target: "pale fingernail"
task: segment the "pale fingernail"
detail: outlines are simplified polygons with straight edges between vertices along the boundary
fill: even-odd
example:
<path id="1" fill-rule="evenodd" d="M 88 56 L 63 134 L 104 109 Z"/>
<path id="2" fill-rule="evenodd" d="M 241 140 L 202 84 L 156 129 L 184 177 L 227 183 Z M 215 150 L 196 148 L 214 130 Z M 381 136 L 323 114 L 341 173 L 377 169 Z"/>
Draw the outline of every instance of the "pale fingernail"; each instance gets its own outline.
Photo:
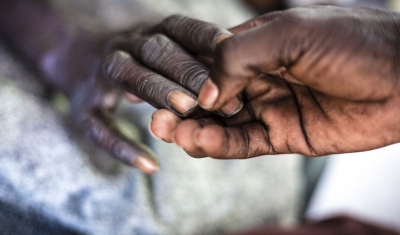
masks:
<path id="1" fill-rule="evenodd" d="M 201 90 L 198 98 L 199 102 L 199 104 L 202 108 L 207 110 L 212 108 L 214 105 L 217 99 L 218 95 L 218 89 L 216 85 L 212 82 L 210 78 L 204 83 L 204 84 Z"/>
<path id="2" fill-rule="evenodd" d="M 159 162 L 154 159 L 149 158 L 144 156 L 137 156 L 134 161 L 133 164 L 135 167 L 141 170 L 146 173 L 151 174 L 152 174 L 158 171 L 159 169 Z"/>
<path id="3" fill-rule="evenodd" d="M 220 110 L 225 116 L 229 117 L 235 114 L 241 110 L 243 106 L 243 102 L 237 97 L 236 97 L 227 104 L 220 109 Z"/>
<path id="4" fill-rule="evenodd" d="M 198 104 L 196 100 L 187 94 L 181 91 L 172 91 L 168 96 L 168 102 L 171 107 L 172 108 L 180 114 L 184 114 L 193 109 Z"/>
<path id="5" fill-rule="evenodd" d="M 217 45 L 218 44 L 227 38 L 231 37 L 232 35 L 233 34 L 229 34 L 223 33 L 219 35 L 218 36 L 216 40 Z"/>

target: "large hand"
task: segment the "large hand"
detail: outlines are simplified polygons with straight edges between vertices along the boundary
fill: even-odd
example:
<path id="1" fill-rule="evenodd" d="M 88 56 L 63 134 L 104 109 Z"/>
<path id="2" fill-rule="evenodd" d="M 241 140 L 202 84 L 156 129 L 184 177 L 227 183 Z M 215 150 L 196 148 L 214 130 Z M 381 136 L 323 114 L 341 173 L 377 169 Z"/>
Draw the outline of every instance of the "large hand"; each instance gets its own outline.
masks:
<path id="1" fill-rule="evenodd" d="M 375 9 L 352 9 L 324 6 L 313 6 L 272 13 L 246 23 L 231 30 L 238 34 L 221 42 L 217 47 L 211 72 L 211 79 L 206 82 L 199 95 L 199 104 L 208 111 L 218 109 L 241 92 L 245 101 L 245 108 L 234 117 L 216 122 L 186 120 L 182 122 L 167 111 L 159 111 L 154 116 L 152 126 L 158 127 L 165 122 L 172 131 L 166 134 L 153 129 L 154 133 L 174 140 L 193 156 L 210 156 L 216 158 L 246 158 L 264 154 L 299 153 L 312 156 L 368 150 L 392 144 L 400 141 L 399 74 L 399 49 L 400 16 L 396 13 Z M 189 38 L 169 32 L 172 38 Z"/>

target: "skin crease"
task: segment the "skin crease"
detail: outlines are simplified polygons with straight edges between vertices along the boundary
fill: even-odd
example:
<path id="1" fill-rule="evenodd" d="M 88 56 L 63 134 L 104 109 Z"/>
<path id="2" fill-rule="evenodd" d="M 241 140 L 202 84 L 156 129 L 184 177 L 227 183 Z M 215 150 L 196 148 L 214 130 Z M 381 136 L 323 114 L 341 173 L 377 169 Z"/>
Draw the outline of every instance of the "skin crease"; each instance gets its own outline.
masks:
<path id="1" fill-rule="evenodd" d="M 203 157 L 207 155 L 197 141 L 191 141 L 192 135 L 208 138 L 208 134 L 214 134 L 211 139 L 222 141 L 213 143 L 219 148 L 227 136 L 218 136 L 225 126 L 243 126 L 260 136 L 258 140 L 249 139 L 254 146 L 267 142 L 262 128 L 258 128 L 255 115 L 260 115 L 264 109 L 255 112 L 254 106 L 276 107 L 278 112 L 277 120 L 283 119 L 291 115 L 296 116 L 291 107 L 305 103 L 301 98 L 299 102 L 294 102 L 294 95 L 287 82 L 270 75 L 258 76 L 250 81 L 245 90 L 244 95 L 246 105 L 241 112 L 230 118 L 218 116 L 218 113 L 207 113 L 197 107 L 190 107 L 182 114 L 173 109 L 174 104 L 168 102 L 169 94 L 173 91 L 181 91 L 190 97 L 197 97 L 208 75 L 208 69 L 179 45 L 181 38 L 185 40 L 184 46 L 191 52 L 202 54 L 210 64 L 218 42 L 230 35 L 227 31 L 214 25 L 178 16 L 171 17 L 156 27 L 141 25 L 127 32 L 106 35 L 74 30 L 70 31 L 66 22 L 50 8 L 47 0 L 1 0 L 0 5 L 0 31 L 7 40 L 39 70 L 46 82 L 64 93 L 70 100 L 71 114 L 77 123 L 98 145 L 108 151 L 115 157 L 148 173 L 152 173 L 159 168 L 153 156 L 140 144 L 126 138 L 113 126 L 113 112 L 120 98 L 122 87 L 133 93 L 135 97 L 129 96 L 133 100 L 142 99 L 159 108 L 165 108 L 153 114 L 151 126 L 153 133 L 168 142 L 179 142 L 196 157 Z M 365 228 L 374 230 L 376 234 L 396 234 L 390 231 L 376 228 L 348 218 L 338 220 L 343 224 L 340 231 L 351 233 L 365 232 Z M 298 234 L 310 234 L 314 231 L 320 234 L 332 231 L 332 227 L 324 227 L 307 226 Z M 268 21 L 268 18 L 261 18 L 231 31 L 235 33 Z M 260 230 L 253 234 L 265 234 L 265 231 L 272 231 L 276 234 L 288 234 L 277 227 Z M 304 86 L 294 86 L 293 91 L 306 93 Z M 200 26 L 200 31 L 205 37 L 197 37 L 199 32 L 191 30 L 195 25 Z M 190 116 L 197 119 L 182 121 L 180 117 Z M 210 132 L 202 131 L 201 127 L 214 127 Z M 288 105 L 286 109 L 279 110 L 280 104 Z M 174 37 L 181 32 L 190 34 Z M 155 91 L 160 89 L 165 93 L 159 94 Z M 239 133 L 237 143 L 242 144 Z M 358 105 L 354 105 L 355 111 L 360 109 Z M 370 111 L 367 104 L 364 111 Z M 269 151 L 261 148 L 258 152 Z M 163 63 L 168 55 L 168 63 Z M 235 97 L 236 94 L 230 94 L 230 98 Z M 337 107 L 343 101 L 339 99 Z M 232 102 L 236 107 L 239 102 Z M 294 128 L 298 122 L 294 121 Z M 306 102 L 308 96 L 304 95 Z"/>
<path id="2" fill-rule="evenodd" d="M 174 130 L 162 137 L 173 139 L 192 156 L 207 156 L 220 159 L 247 158 L 267 154 L 298 153 L 310 156 L 320 156 L 329 154 L 362 151 L 383 147 L 400 141 L 399 74 L 398 58 L 400 19 L 400 14 L 383 10 L 364 8 L 343 8 L 327 6 L 309 6 L 265 15 L 232 29 L 236 34 L 218 44 L 214 53 L 204 51 L 206 55 L 213 54 L 214 61 L 210 75 L 213 82 L 206 82 L 199 95 L 199 104 L 210 111 L 220 108 L 239 93 L 244 97 L 244 108 L 236 115 L 230 118 L 218 118 L 219 124 L 199 125 L 192 121 L 179 121 Z M 169 36 L 178 41 L 188 38 L 183 30 L 174 29 L 181 34 Z M 213 94 L 217 100 L 210 105 L 210 98 Z M 160 125 L 158 119 L 153 119 L 154 125 Z M 192 45 L 189 41 L 184 45 Z"/>
<path id="3" fill-rule="evenodd" d="M 124 90 L 134 95 L 134 102 L 138 98 L 147 102 L 157 108 L 167 109 L 180 117 L 184 117 L 192 115 L 203 116 L 196 100 L 199 91 L 208 74 L 208 68 L 200 62 L 190 53 L 163 33 L 164 28 L 167 21 L 156 24 L 141 23 L 124 32 L 109 32 L 105 29 L 97 30 L 92 27 L 84 27 L 85 22 L 76 23 L 54 10 L 48 0 L 2 0 L 0 4 L 0 32 L 2 37 L 7 40 L 14 49 L 26 58 L 29 63 L 33 64 L 47 84 L 64 93 L 70 101 L 71 116 L 81 128 L 95 143 L 108 152 L 114 157 L 131 166 L 136 167 L 147 173 L 153 173 L 159 169 L 158 161 L 149 149 L 142 144 L 126 138 L 114 125 L 114 119 L 113 114 Z M 224 32 L 228 32 L 222 28 L 218 28 L 213 33 Z"/>
<path id="4" fill-rule="evenodd" d="M 192 157 L 237 158 L 251 157 L 267 153 L 274 154 L 287 151 L 315 154 L 305 139 L 307 133 L 302 129 L 303 125 L 299 118 L 302 108 L 308 113 L 307 122 L 315 125 L 314 129 L 330 127 L 333 131 L 339 125 L 354 125 L 354 121 L 360 118 L 366 119 L 365 115 L 371 116 L 376 115 L 377 120 L 371 120 L 372 122 L 381 123 L 383 115 L 378 112 L 387 112 L 391 102 L 373 101 L 350 101 L 342 98 L 332 97 L 313 90 L 292 77 L 285 68 L 271 73 L 261 73 L 250 78 L 241 93 L 244 98 L 245 107 L 237 114 L 230 117 L 223 117 L 211 114 L 209 116 L 183 120 L 168 110 L 158 110 L 153 115 L 150 130 L 158 137 L 169 143 L 174 142 L 185 150 Z M 253 229 L 232 234 L 283 234 L 398 234 L 397 232 L 353 218 L 342 216 L 315 223 L 305 223 L 288 230 L 272 226 Z M 174 32 L 164 31 L 167 35 L 186 46 L 189 50 L 199 53 L 198 58 L 215 54 L 214 58 L 207 59 L 208 64 L 215 62 L 212 68 L 213 72 L 221 67 L 225 68 L 224 60 L 218 61 L 226 52 L 222 49 L 216 52 L 214 46 L 203 47 L 203 51 L 191 49 L 197 44 L 204 43 L 197 40 L 203 37 L 197 37 L 178 29 L 193 23 L 192 27 L 198 27 L 207 30 L 212 25 L 180 16 L 170 17 L 169 23 L 176 27 Z M 237 33 L 264 24 L 274 19 L 279 13 L 272 13 L 231 29 L 230 32 Z M 287 142 L 291 137 L 295 143 L 292 149 L 280 150 L 278 145 L 271 145 L 272 138 L 276 141 L 282 141 L 283 148 L 288 147 Z M 237 94 L 230 92 L 236 86 L 235 82 L 230 79 L 231 86 L 225 83 L 229 97 L 233 97 Z M 353 127 L 347 126 L 349 134 L 359 127 L 363 133 L 363 122 Z M 271 136 L 268 125 L 275 125 L 273 131 L 277 128 L 278 136 Z M 239 53 L 232 57 L 236 62 L 243 53 Z M 394 113 L 387 115 L 397 124 Z M 207 85 L 206 82 L 200 93 L 213 93 L 203 91 Z M 287 133 L 283 138 L 279 136 L 283 131 Z M 296 145 L 301 148 L 307 146 L 303 149 L 295 149 Z M 334 123 L 344 118 L 344 122 Z M 227 49 L 236 50 L 235 46 Z M 336 143 L 345 146 L 344 142 Z M 212 110 L 222 107 L 215 106 Z M 244 58 L 242 62 L 246 62 L 247 58 Z M 344 138 L 334 136 L 332 138 Z M 365 135 L 359 138 L 364 139 Z M 190 40 L 192 36 L 195 40 Z"/>

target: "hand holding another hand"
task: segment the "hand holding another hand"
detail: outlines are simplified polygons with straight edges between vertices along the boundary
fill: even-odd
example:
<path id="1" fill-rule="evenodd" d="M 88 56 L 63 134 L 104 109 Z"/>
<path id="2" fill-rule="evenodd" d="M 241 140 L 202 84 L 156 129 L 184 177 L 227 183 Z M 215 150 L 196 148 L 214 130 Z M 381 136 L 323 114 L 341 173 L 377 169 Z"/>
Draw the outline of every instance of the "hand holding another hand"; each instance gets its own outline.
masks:
<path id="1" fill-rule="evenodd" d="M 138 168 L 147 173 L 152 173 L 158 170 L 158 162 L 150 150 L 142 144 L 127 138 L 116 128 L 113 114 L 119 102 L 122 92 L 121 88 L 132 94 L 158 108 L 167 109 L 181 117 L 189 116 L 193 114 L 201 115 L 196 98 L 204 81 L 208 78 L 208 69 L 183 48 L 163 34 L 163 27 L 167 27 L 168 21 L 156 25 L 141 24 L 126 32 L 108 35 L 101 35 L 85 32 L 80 32 L 60 44 L 45 55 L 40 67 L 49 83 L 64 92 L 70 100 L 71 113 L 77 123 L 92 140 L 115 157 L 127 164 Z M 221 33 L 230 33 L 220 27 Z"/>
<path id="2" fill-rule="evenodd" d="M 214 52 L 205 53 L 213 56 L 210 77 L 201 89 L 198 101 L 202 108 L 212 111 L 233 103 L 240 95 L 244 102 L 244 108 L 238 113 L 230 118 L 214 116 L 195 120 L 191 119 L 183 121 L 171 112 L 164 110 L 157 111 L 153 116 L 151 127 L 154 134 L 167 141 L 174 141 L 194 157 L 233 158 L 247 158 L 267 154 L 298 153 L 310 156 L 319 156 L 329 154 L 370 150 L 392 144 L 400 141 L 399 51 L 400 14 L 379 9 L 357 8 L 352 9 L 326 6 L 309 6 L 265 15 L 245 23 L 230 30 L 236 35 L 225 39 L 215 40 L 218 44 Z M 174 28 L 166 28 L 165 34 L 192 51 L 203 53 L 194 49 L 204 38 L 195 35 L 207 35 L 212 39 L 215 26 L 202 22 L 195 23 L 204 26 L 190 31 L 182 29 L 190 19 L 176 16 L 169 19 Z M 234 114 L 237 109 L 231 108 Z"/>

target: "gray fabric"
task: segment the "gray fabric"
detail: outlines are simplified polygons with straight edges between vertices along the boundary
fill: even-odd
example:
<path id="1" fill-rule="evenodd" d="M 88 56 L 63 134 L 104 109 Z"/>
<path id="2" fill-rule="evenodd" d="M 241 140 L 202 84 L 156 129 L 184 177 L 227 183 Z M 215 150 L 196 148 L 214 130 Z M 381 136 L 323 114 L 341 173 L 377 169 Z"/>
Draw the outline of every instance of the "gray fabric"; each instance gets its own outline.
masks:
<path id="1" fill-rule="evenodd" d="M 301 158 L 295 155 L 270 156 L 241 161 L 221 161 L 210 159 L 191 159 L 179 148 L 155 139 L 148 134 L 147 128 L 153 108 L 146 104 L 134 105 L 124 102 L 118 112 L 120 126 L 133 137 L 140 138 L 154 150 L 161 162 L 161 171 L 153 176 L 147 176 L 114 160 L 93 145 L 84 136 L 71 122 L 68 116 L 58 112 L 43 96 L 45 90 L 33 74 L 9 55 L 1 44 L 0 49 L 0 203 L 9 209 L 0 211 L 0 217 L 20 213 L 22 227 L 28 227 L 22 234 L 40 234 L 44 227 L 55 224 L 52 228 L 86 234 L 212 234 L 265 224 L 287 224 L 296 220 L 301 197 L 300 187 L 302 183 Z M 140 3 L 124 0 L 113 1 L 109 0 L 96 1 L 96 5 L 84 5 L 95 1 L 77 1 L 60 2 L 64 9 L 79 9 L 106 22 L 123 21 L 123 17 L 135 16 L 135 12 L 152 12 L 137 8 L 138 4 L 153 6 L 159 13 L 165 7 L 164 14 L 185 9 L 186 13 L 194 12 L 201 18 L 216 22 L 220 18 L 219 11 L 235 14 L 238 20 L 244 20 L 250 13 L 238 14 L 242 11 L 235 2 L 221 1 L 227 6 L 221 10 L 222 4 L 211 0 L 196 1 L 172 1 L 166 10 L 167 1 L 144 1 Z M 0 220 L 0 226 L 3 233 L 15 234 L 10 220 Z M 33 221 L 27 210 L 38 216 L 40 221 L 33 225 L 24 224 L 23 221 Z M 108 9 L 113 9 L 111 14 L 121 16 L 118 21 L 116 16 L 104 16 Z M 218 9 L 210 9 L 211 4 L 219 5 Z M 185 6 L 178 8 L 180 2 Z M 226 20 L 225 25 L 232 24 Z"/>

